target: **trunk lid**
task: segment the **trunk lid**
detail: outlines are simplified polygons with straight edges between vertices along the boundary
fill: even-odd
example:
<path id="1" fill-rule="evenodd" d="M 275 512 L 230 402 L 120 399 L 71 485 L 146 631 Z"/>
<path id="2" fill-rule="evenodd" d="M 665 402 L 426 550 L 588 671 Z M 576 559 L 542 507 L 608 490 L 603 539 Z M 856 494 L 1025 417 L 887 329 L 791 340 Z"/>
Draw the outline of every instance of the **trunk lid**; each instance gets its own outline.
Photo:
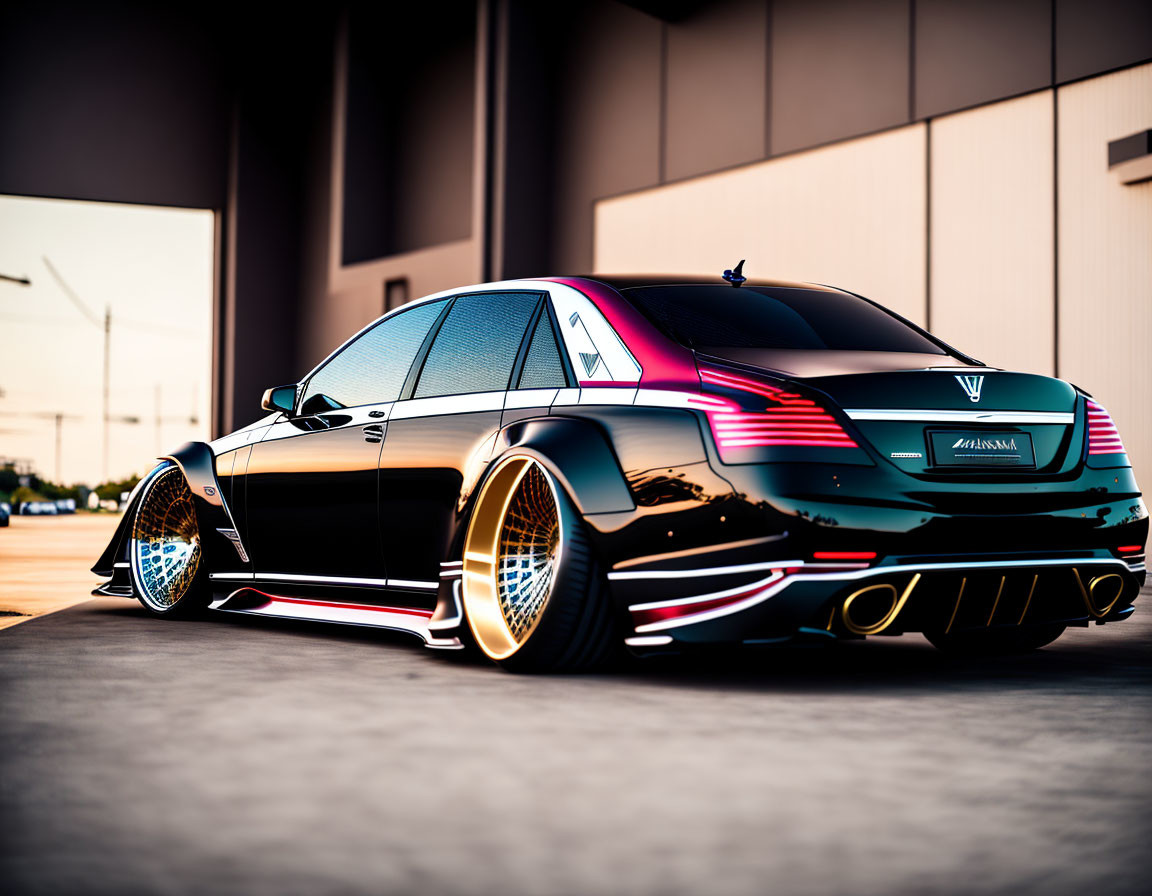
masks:
<path id="1" fill-rule="evenodd" d="M 1040 473 L 1057 473 L 1076 467 L 1082 452 L 1072 449 L 1076 427 L 1077 394 L 1071 385 L 1052 378 L 1030 374 L 968 367 L 867 373 L 814 377 L 801 382 L 826 394 L 848 415 L 856 429 L 884 458 L 908 473 L 954 476 L 980 474 L 1035 476 Z"/>
<path id="2" fill-rule="evenodd" d="M 971 366 L 951 357 L 875 352 L 788 352 L 743 350 L 710 350 L 708 354 L 786 377 L 803 386 L 822 392 L 850 418 L 853 427 L 884 459 L 907 473 L 928 477 L 1017 476 L 1028 479 L 1075 470 L 1080 461 L 1084 431 L 1077 418 L 1077 391 L 1069 384 L 1051 377 Z"/>

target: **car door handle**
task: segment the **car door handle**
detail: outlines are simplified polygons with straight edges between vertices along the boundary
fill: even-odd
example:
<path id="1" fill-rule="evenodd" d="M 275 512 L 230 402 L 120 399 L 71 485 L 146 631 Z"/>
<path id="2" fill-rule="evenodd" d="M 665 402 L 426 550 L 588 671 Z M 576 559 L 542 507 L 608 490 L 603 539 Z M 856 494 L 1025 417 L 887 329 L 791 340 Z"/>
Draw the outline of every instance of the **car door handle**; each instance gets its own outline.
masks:
<path id="1" fill-rule="evenodd" d="M 363 432 L 365 441 L 371 443 L 377 443 L 382 441 L 384 429 L 382 424 L 371 424 L 363 427 Z"/>

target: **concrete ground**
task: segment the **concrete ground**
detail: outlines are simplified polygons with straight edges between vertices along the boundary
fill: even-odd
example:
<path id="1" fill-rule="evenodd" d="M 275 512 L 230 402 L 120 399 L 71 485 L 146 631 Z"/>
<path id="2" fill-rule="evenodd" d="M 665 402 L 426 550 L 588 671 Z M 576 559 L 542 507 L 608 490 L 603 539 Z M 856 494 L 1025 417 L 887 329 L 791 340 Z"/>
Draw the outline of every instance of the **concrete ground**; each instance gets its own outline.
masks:
<path id="1" fill-rule="evenodd" d="M 942 657 L 917 637 L 697 662 L 661 663 L 603 676 L 526 678 L 425 650 L 401 636 L 237 617 L 190 622 L 156 621 L 130 601 L 97 599 L 0 631 L 0 893 L 320 894 L 324 893 L 691 894 L 1143 894 L 1152 868 L 1152 593 L 1123 624 L 1074 631 L 1032 657 L 964 663 Z"/>
<path id="2" fill-rule="evenodd" d="M 120 514 L 80 514 L 59 516 L 12 516 L 8 527 L 0 529 L 0 630 L 19 623 L 30 617 L 52 612 L 88 599 L 99 579 L 90 572 L 91 567 L 111 537 L 120 519 Z"/>

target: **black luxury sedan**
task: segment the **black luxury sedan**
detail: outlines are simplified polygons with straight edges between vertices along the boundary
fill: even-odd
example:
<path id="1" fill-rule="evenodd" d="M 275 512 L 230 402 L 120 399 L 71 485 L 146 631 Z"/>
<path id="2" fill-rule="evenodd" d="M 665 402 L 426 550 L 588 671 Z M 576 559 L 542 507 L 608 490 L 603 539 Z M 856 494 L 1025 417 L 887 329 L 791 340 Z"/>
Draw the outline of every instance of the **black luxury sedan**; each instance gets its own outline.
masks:
<path id="1" fill-rule="evenodd" d="M 554 671 L 593 668 L 624 649 L 640 655 L 705 647 L 832 641 L 919 631 L 942 650 L 970 653 L 1018 652 L 1042 647 L 1069 627 L 1124 620 L 1144 581 L 1148 515 L 1118 432 L 1106 409 L 1063 380 L 987 367 L 876 303 L 840 289 L 801 283 L 744 281 L 739 267 L 720 278 L 550 278 L 482 284 L 428 296 L 393 311 L 358 333 L 298 383 L 267 390 L 262 420 L 210 443 L 190 443 L 163 459 L 136 487 L 120 527 L 93 570 L 110 579 L 95 593 L 137 598 L 157 617 L 213 610 L 381 627 L 413 633 L 434 649 L 475 648 L 509 670 Z"/>

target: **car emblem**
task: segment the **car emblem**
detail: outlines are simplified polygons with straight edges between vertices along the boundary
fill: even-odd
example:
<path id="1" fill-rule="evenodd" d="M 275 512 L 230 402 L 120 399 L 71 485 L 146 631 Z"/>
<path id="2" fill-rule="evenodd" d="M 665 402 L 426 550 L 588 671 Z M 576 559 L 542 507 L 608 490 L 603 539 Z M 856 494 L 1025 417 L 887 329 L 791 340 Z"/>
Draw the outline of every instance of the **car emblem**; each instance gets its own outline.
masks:
<path id="1" fill-rule="evenodd" d="M 960 384 L 971 401 L 976 402 L 980 401 L 982 386 L 984 377 L 980 375 L 974 375 L 966 376 L 958 375 L 954 377 Z"/>

